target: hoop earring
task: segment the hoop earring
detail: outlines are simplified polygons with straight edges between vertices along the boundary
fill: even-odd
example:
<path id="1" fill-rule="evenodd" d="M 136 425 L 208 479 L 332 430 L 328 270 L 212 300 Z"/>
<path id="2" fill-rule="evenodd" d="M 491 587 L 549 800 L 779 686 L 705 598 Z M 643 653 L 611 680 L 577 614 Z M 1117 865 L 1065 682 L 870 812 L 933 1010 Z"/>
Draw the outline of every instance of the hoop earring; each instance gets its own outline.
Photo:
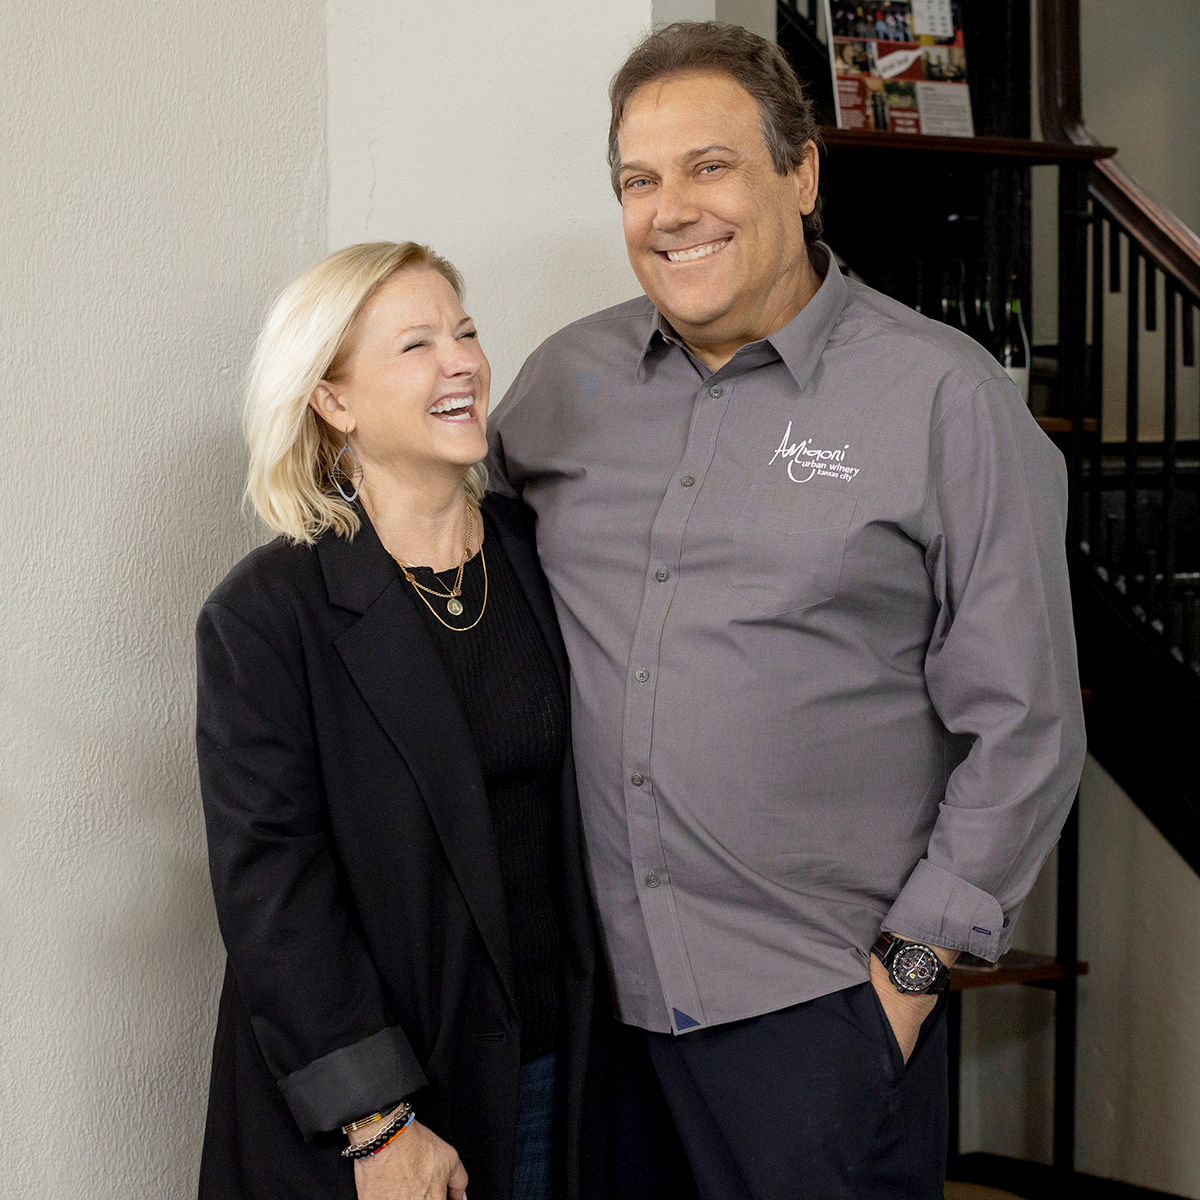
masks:
<path id="1" fill-rule="evenodd" d="M 348 437 L 335 459 L 330 469 L 330 478 L 337 491 L 347 503 L 354 503 L 360 492 L 364 473 L 361 463 L 348 441 Z M 349 473 L 340 464 L 342 459 L 347 453 L 354 464 Z M 352 485 L 353 490 L 348 494 L 345 485 Z"/>

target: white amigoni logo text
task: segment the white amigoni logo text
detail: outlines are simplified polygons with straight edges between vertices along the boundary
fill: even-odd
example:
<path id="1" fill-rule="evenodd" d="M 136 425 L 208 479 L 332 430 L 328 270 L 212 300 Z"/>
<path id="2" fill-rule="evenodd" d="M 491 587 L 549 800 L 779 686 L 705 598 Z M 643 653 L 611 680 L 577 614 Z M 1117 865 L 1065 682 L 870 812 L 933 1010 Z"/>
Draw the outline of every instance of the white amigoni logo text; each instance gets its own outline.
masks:
<path id="1" fill-rule="evenodd" d="M 850 447 L 848 443 L 839 450 L 817 449 L 808 438 L 792 444 L 792 423 L 789 422 L 783 437 L 771 460 L 772 465 L 780 457 L 787 462 L 788 478 L 797 483 L 805 483 L 818 476 L 848 482 L 858 474 L 859 469 L 845 465 L 845 456 Z"/>

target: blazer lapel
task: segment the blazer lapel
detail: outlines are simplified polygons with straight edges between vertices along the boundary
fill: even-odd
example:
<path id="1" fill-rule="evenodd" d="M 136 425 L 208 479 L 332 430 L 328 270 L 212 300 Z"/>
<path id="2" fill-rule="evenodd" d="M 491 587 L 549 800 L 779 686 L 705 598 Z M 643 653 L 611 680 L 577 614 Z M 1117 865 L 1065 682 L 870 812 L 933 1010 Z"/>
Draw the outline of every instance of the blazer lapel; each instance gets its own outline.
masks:
<path id="1" fill-rule="evenodd" d="M 355 686 L 406 763 L 427 806 L 444 851 L 484 943 L 510 996 L 515 992 L 502 882 L 489 805 L 470 730 L 438 652 L 403 590 L 403 583 L 364 513 L 363 526 L 353 542 L 328 534 L 318 542 L 318 551 L 331 603 L 361 614 L 360 619 L 336 639 L 335 646 Z"/>

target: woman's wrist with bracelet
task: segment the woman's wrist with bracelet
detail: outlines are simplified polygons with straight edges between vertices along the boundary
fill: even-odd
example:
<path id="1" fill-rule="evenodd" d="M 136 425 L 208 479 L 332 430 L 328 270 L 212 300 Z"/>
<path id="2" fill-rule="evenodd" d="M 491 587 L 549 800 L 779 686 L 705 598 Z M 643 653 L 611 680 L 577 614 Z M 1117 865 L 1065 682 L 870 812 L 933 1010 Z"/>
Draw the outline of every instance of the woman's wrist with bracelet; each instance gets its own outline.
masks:
<path id="1" fill-rule="evenodd" d="M 371 1157 L 397 1138 L 416 1117 L 412 1106 L 405 1101 L 400 1101 L 385 1118 L 375 1120 L 373 1116 L 351 1123 L 359 1128 L 351 1130 L 350 1126 L 344 1127 L 351 1142 L 341 1153 L 343 1157 L 358 1159 Z"/>
<path id="2" fill-rule="evenodd" d="M 369 1131 L 368 1137 L 378 1130 L 372 1129 L 391 1116 L 394 1111 L 403 1101 L 397 1100 L 381 1106 L 379 1110 L 367 1116 L 360 1118 L 341 1127 L 341 1132 L 354 1140 L 364 1140 L 361 1136 L 356 1139 L 354 1135 Z"/>

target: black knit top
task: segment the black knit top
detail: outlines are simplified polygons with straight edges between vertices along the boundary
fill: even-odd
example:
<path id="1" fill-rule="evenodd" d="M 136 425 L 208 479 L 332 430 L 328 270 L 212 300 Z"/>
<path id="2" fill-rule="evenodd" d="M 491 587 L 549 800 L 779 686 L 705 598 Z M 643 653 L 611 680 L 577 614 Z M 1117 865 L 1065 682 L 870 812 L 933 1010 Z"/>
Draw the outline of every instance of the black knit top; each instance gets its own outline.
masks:
<path id="1" fill-rule="evenodd" d="M 439 651 L 473 736 L 489 801 L 506 900 L 521 1036 L 521 1062 L 527 1062 L 553 1051 L 557 1024 L 558 929 L 552 856 L 556 841 L 560 775 L 567 734 L 566 705 L 549 650 L 490 521 L 482 555 L 478 553 L 465 565 L 459 617 L 449 614 L 446 601 L 404 586 Z M 420 566 L 412 571 L 419 582 L 444 593 L 452 588 L 458 568 L 436 575 Z M 428 607 L 450 626 L 465 627 L 477 620 L 483 601 L 486 564 L 487 602 L 482 620 L 466 633 L 447 629 Z"/>

